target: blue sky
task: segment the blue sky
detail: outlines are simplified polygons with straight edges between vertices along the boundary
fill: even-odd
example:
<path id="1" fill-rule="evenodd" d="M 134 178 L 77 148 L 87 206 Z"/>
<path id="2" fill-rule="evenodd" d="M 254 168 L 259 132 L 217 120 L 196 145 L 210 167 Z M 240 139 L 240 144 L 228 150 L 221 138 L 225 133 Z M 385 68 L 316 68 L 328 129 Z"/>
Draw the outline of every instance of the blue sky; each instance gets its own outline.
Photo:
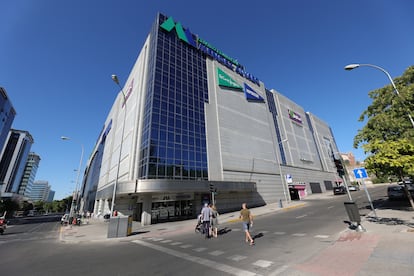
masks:
<path id="1" fill-rule="evenodd" d="M 257 1 L 196 1 L 74 0 L 70 1 L 46 0 L 0 0 L 0 86 L 5 88 L 17 113 L 12 128 L 30 131 L 35 141 L 31 149 L 42 158 L 36 180 L 48 180 L 58 199 L 69 196 L 75 187 L 76 172 L 80 159 L 82 144 L 85 149 L 83 169 L 101 130 L 106 117 L 119 89 L 111 80 L 111 74 L 117 74 L 122 84 L 128 76 L 158 11 L 170 16 L 223 52 L 236 59 L 269 87 L 277 90 L 326 122 L 331 126 L 341 153 L 352 151 L 360 161 L 365 157 L 362 151 L 353 149 L 353 139 L 361 125 L 357 119 L 371 102 L 367 92 L 390 84 L 384 73 L 372 68 L 362 67 L 349 72 L 343 69 L 348 63 L 371 63 L 385 68 L 393 78 L 400 76 L 406 68 L 414 64 L 414 37 L 410 32 L 414 25 L 414 2 L 409 0 L 365 0 L 331 1 L 327 0 Z M 61 135 L 72 137 L 71 141 L 61 141 Z"/>

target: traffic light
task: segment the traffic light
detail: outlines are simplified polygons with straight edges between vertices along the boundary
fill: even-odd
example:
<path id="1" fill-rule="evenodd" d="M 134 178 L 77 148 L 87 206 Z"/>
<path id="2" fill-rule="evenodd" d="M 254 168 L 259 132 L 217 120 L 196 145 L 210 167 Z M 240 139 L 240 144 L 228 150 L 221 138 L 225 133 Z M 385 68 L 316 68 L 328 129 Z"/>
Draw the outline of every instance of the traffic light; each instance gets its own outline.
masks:
<path id="1" fill-rule="evenodd" d="M 341 160 L 339 159 L 335 159 L 334 157 L 334 162 L 338 173 L 340 177 L 344 176 L 345 175 L 345 171 Z"/>
<path id="2" fill-rule="evenodd" d="M 213 183 L 209 183 L 209 188 L 211 193 L 217 193 L 217 189 Z"/>

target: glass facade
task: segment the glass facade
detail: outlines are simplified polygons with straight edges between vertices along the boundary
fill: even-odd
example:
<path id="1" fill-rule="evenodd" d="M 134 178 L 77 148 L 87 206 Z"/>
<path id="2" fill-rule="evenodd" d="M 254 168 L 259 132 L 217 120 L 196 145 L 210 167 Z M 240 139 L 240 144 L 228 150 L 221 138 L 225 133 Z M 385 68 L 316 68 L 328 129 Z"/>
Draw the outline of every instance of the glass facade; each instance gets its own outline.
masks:
<path id="1" fill-rule="evenodd" d="M 281 133 L 279 127 L 277 118 L 278 116 L 276 105 L 274 99 L 273 93 L 270 91 L 266 89 L 266 96 L 269 109 L 272 115 L 273 121 L 274 126 L 276 131 L 277 139 L 278 144 L 281 156 L 281 163 L 285 165 L 287 164 L 286 159 L 286 157 L 281 137 Z"/>
<path id="2" fill-rule="evenodd" d="M 5 145 L 10 128 L 15 117 L 16 113 L 8 97 L 4 88 L 0 87 L 0 152 Z"/>
<path id="3" fill-rule="evenodd" d="M 156 23 L 152 31 L 151 51 L 149 61 L 147 91 L 144 113 L 144 120 L 141 143 L 141 149 L 139 161 L 140 173 L 140 179 L 166 178 L 171 179 L 191 179 L 208 180 L 207 164 L 206 138 L 204 105 L 208 100 L 206 61 L 202 53 L 179 40 L 174 31 L 168 32 L 159 29 Z M 159 14 L 158 23 L 163 22 L 166 18 Z"/>

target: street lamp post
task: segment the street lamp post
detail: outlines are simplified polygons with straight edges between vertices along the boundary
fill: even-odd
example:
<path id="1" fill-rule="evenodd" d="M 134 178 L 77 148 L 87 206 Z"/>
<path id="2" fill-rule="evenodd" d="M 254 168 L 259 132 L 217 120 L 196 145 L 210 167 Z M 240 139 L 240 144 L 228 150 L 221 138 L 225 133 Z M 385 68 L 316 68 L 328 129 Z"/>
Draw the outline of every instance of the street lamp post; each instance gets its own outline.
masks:
<path id="1" fill-rule="evenodd" d="M 115 181 L 113 189 L 113 192 L 110 212 L 111 210 L 111 217 L 113 216 L 115 203 L 116 193 L 118 182 L 119 175 L 120 171 L 120 166 L 122 155 L 122 149 L 124 136 L 125 126 L 126 114 L 127 110 L 126 101 L 126 96 L 124 92 L 122 87 L 120 85 L 119 80 L 117 76 L 113 74 L 111 77 L 112 79 L 118 86 L 121 90 L 123 97 L 123 101 L 124 99 L 122 106 L 125 106 L 124 115 L 123 119 L 121 136 L 120 147 L 119 152 L 117 169 Z"/>
<path id="2" fill-rule="evenodd" d="M 386 74 L 393 87 L 396 94 L 400 97 L 400 94 L 392 78 L 388 72 L 383 68 L 379 66 L 370 64 L 349 64 L 344 67 L 344 69 L 349 71 L 362 66 L 371 67 L 379 70 Z M 408 111 L 407 114 L 414 129 L 414 121 L 410 113 Z"/>
<path id="3" fill-rule="evenodd" d="M 71 205 L 69 217 L 71 217 L 73 218 L 74 211 L 76 211 L 79 194 L 78 189 L 79 185 L 79 181 L 82 163 L 83 162 L 84 148 L 83 144 L 81 144 L 81 155 L 79 164 L 77 172 L 77 176 L 74 194 L 73 193 L 72 203 Z M 65 136 L 61 136 L 61 139 L 64 140 L 71 140 L 71 138 Z"/>

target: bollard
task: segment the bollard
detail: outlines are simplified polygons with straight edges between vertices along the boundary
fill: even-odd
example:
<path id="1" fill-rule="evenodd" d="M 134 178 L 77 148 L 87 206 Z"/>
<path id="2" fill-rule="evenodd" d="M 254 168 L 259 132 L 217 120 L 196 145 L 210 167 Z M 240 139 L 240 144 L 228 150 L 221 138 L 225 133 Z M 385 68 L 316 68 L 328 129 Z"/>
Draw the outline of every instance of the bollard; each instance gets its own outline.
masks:
<path id="1" fill-rule="evenodd" d="M 282 208 L 283 208 L 282 198 L 281 200 L 280 198 L 279 203 L 279 207 Z"/>

